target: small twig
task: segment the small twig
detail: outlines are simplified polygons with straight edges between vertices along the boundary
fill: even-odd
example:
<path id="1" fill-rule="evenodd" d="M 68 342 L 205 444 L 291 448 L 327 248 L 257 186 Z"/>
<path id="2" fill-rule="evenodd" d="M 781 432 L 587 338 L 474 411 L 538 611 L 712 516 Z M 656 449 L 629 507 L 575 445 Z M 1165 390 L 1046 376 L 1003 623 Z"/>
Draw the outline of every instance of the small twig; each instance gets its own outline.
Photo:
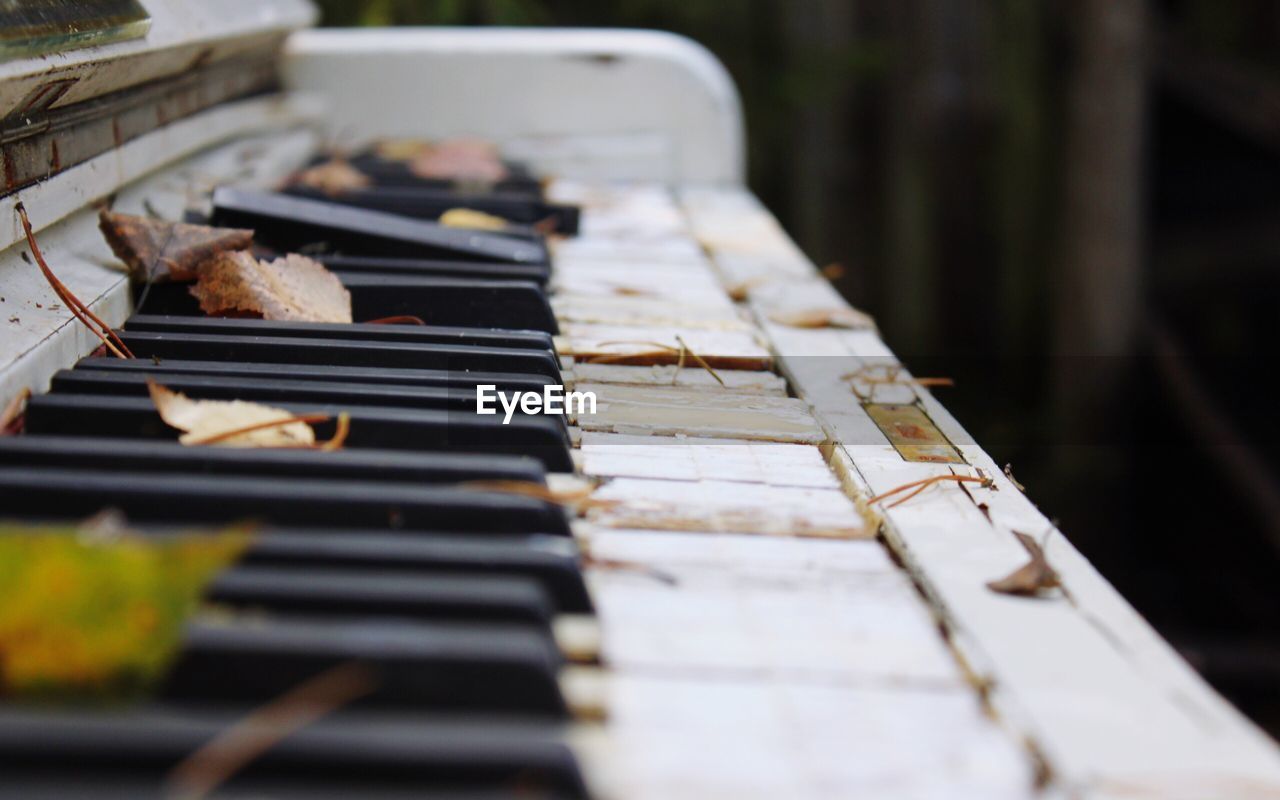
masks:
<path id="1" fill-rule="evenodd" d="M 911 489 L 915 490 L 886 507 L 892 508 L 914 497 L 930 486 L 941 482 L 948 481 L 961 483 L 968 482 L 978 483 L 982 488 L 990 488 L 993 484 L 992 480 L 985 475 L 977 476 L 946 474 L 913 481 L 894 488 L 870 498 L 867 504 L 874 504 L 896 494 Z"/>
<path id="2" fill-rule="evenodd" d="M 588 355 L 579 359 L 584 363 L 595 364 L 607 364 L 628 361 L 635 359 L 649 359 L 664 356 L 672 352 L 676 352 L 677 348 L 665 348 L 661 350 L 626 353 Z M 604 344 L 618 344 L 616 342 Z"/>
<path id="3" fill-rule="evenodd" d="M 100 339 L 113 354 L 121 358 L 132 358 L 133 354 L 115 332 L 99 318 L 58 279 L 49 266 L 38 244 L 24 204 L 19 202 L 14 206 L 23 227 L 30 251 L 42 273 L 57 295 L 79 321 Z"/>
<path id="4" fill-rule="evenodd" d="M 876 387 L 883 385 L 916 385 L 924 387 L 953 387 L 955 383 L 954 379 L 947 377 L 901 377 L 902 365 L 881 365 L 871 364 L 840 376 L 841 380 L 850 382 L 852 391 L 862 399 L 873 395 Z M 871 393 L 865 396 L 857 390 L 855 382 L 861 382 L 871 387 Z M 869 374 L 876 370 L 883 370 L 886 374 L 882 376 Z"/>
<path id="5" fill-rule="evenodd" d="M 388 325 L 401 324 L 408 324 L 422 326 L 426 325 L 425 321 L 420 317 L 412 315 L 398 315 L 370 320 L 366 320 L 368 324 L 384 324 Z"/>
<path id="6" fill-rule="evenodd" d="M 327 441 L 316 445 L 317 449 L 326 452 L 336 451 L 342 448 L 350 432 L 350 414 L 347 412 L 341 412 L 338 416 L 334 435 Z"/>
<path id="7" fill-rule="evenodd" d="M 26 401 L 31 395 L 30 389 L 24 387 L 0 412 L 0 435 L 5 435 L 11 433 L 11 428 L 22 413 Z"/>
<path id="8" fill-rule="evenodd" d="M 633 572 L 653 579 L 670 586 L 678 585 L 679 581 L 675 575 L 653 566 L 637 562 L 616 559 L 598 558 L 585 552 L 580 559 L 580 565 L 584 568 L 591 568 L 609 571 Z"/>
<path id="9" fill-rule="evenodd" d="M 167 785 L 174 795 L 185 798 L 203 798 L 284 739 L 332 712 L 372 692 L 376 686 L 373 673 L 361 663 L 349 662 L 334 667 L 308 680 L 259 708 L 221 732 L 177 764 L 168 774 Z"/>
<path id="10" fill-rule="evenodd" d="M 601 347 L 617 345 L 640 345 L 658 348 L 657 352 L 611 354 L 603 354 L 595 356 L 589 356 L 585 359 L 586 363 L 604 363 L 642 357 L 672 353 L 677 354 L 677 375 L 686 355 L 691 358 L 708 372 L 722 386 L 726 385 L 708 362 L 690 348 L 679 334 L 674 337 L 680 346 L 667 345 L 659 342 L 640 340 L 617 340 L 601 342 L 597 345 Z"/>
<path id="11" fill-rule="evenodd" d="M 316 424 L 327 422 L 331 419 L 330 415 L 324 414 L 297 415 L 296 416 L 256 423 L 207 435 L 199 438 L 188 439 L 187 444 L 192 445 L 205 445 L 217 443 L 239 435 L 296 423 Z"/>
<path id="12" fill-rule="evenodd" d="M 680 335 L 675 336 L 681 347 L 682 359 L 685 352 L 697 362 L 701 366 L 723 387 L 727 385 L 705 360 L 690 348 Z"/>

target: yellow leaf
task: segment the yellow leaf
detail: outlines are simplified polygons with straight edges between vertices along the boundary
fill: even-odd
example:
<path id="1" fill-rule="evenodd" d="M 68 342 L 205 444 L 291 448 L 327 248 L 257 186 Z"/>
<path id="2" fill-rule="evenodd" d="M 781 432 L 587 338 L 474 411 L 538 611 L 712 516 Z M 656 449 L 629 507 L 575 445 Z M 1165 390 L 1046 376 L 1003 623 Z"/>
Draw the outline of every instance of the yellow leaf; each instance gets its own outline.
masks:
<path id="1" fill-rule="evenodd" d="M 295 254 L 269 262 L 259 260 L 245 252 L 224 253 L 200 266 L 198 281 L 190 291 L 199 300 L 202 311 L 209 315 L 246 314 L 257 315 L 269 320 L 289 320 L 352 323 L 351 297 L 336 276 L 314 260 Z"/>
<path id="2" fill-rule="evenodd" d="M 440 224 L 451 227 L 465 228 L 483 230 L 504 230 L 507 226 L 507 222 L 502 218 L 479 211 L 465 208 L 454 208 L 446 211 L 439 219 Z"/>
<path id="3" fill-rule="evenodd" d="M 207 443 L 233 447 L 297 447 L 314 445 L 316 439 L 314 429 L 289 411 L 246 401 L 192 400 L 182 393 L 173 391 L 148 378 L 148 388 L 153 402 L 164 423 L 185 432 L 178 440 L 187 445 Z M 226 433 L 284 420 L 294 421 L 225 436 Z"/>
<path id="4" fill-rule="evenodd" d="M 29 699 L 124 699 L 144 693 L 162 679 L 178 647 L 184 623 L 196 609 L 205 588 L 215 574 L 240 556 L 252 538 L 247 528 L 230 528 L 215 532 L 150 538 L 128 532 L 107 538 L 73 525 L 35 525 L 0 522 L 0 581 L 6 600 L 0 604 L 0 695 Z"/>

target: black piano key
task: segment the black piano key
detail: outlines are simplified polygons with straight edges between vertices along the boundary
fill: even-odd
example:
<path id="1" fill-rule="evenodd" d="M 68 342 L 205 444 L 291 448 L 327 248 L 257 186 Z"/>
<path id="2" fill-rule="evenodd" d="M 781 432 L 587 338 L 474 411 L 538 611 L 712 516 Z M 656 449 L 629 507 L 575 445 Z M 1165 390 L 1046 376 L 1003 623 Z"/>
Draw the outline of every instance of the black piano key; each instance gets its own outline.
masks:
<path id="1" fill-rule="evenodd" d="M 568 712 L 559 688 L 558 673 L 563 661 L 552 638 L 533 627 L 484 623 L 455 624 L 292 617 L 228 621 L 188 622 L 180 649 L 160 696 L 166 701 L 215 705 L 227 703 L 255 705 L 270 701 L 326 669 L 351 660 L 366 663 L 374 669 L 376 684 L 372 694 L 356 703 L 362 707 L 566 716 Z"/>
<path id="2" fill-rule="evenodd" d="M 561 377 L 558 360 L 550 353 L 541 350 L 359 341 L 355 340 L 146 332 L 119 331 L 120 337 L 137 357 L 151 359 L 208 360 L 231 362 L 291 364 L 317 366 L 438 370 L 461 373 L 472 372 L 506 372 L 544 375 L 558 382 Z"/>
<path id="3" fill-rule="evenodd" d="M 324 250 L 353 254 L 426 258 L 445 257 L 487 262 L 548 263 L 549 255 L 544 243 L 482 231 L 450 227 L 397 215 L 286 195 L 223 186 L 214 190 L 212 223 L 217 226 L 254 229 L 256 240 L 278 250 L 307 249 L 322 245 Z"/>
<path id="4" fill-rule="evenodd" d="M 551 335 L 542 331 L 491 329 L 464 327 L 372 324 L 368 323 L 323 323 L 177 315 L 133 314 L 124 325 L 131 333 L 140 331 L 224 335 L 261 336 L 386 342 L 526 349 L 554 352 L 555 346 Z"/>
<path id="5" fill-rule="evenodd" d="M 345 191 L 332 195 L 301 185 L 293 185 L 284 190 L 289 194 L 423 219 L 436 220 L 446 212 L 456 208 L 473 209 L 522 225 L 547 224 L 557 233 L 575 235 L 579 230 L 580 209 L 575 206 L 551 203 L 525 193 L 496 191 L 490 192 L 472 192 L 426 186 L 375 186 Z"/>
<path id="6" fill-rule="evenodd" d="M 308 380 L 284 380 L 266 377 L 212 376 L 186 375 L 159 370 L 153 373 L 100 371 L 82 368 L 57 372 L 51 379 L 51 391 L 58 393 L 99 394 L 129 396 L 148 396 L 147 379 L 152 378 L 168 388 L 197 399 L 242 400 L 272 404 L 281 402 L 339 404 L 464 411 L 475 409 L 477 392 L 459 387 L 421 387 L 374 385 Z"/>
<path id="7" fill-rule="evenodd" d="M 544 286 L 550 279 L 549 265 L 486 263 L 431 259 L 417 259 L 351 255 L 321 254 L 312 257 L 332 271 L 357 272 L 363 271 L 387 274 L 400 274 L 424 277 L 449 277 L 479 280 L 509 280 L 532 281 Z"/>
<path id="8" fill-rule="evenodd" d="M 481 416 L 473 412 L 291 403 L 272 404 L 291 412 L 329 414 L 330 422 L 313 424 L 320 439 L 332 437 L 338 413 L 348 412 L 351 422 L 345 448 L 362 449 L 466 452 L 527 456 L 540 460 L 548 471 L 567 472 L 574 471 L 563 417 L 540 415 L 514 415 L 506 425 L 502 413 Z M 176 439 L 179 432 L 163 423 L 149 398 L 99 395 L 49 394 L 32 397 L 26 409 L 25 431 L 35 434 L 49 434 Z"/>
<path id="9" fill-rule="evenodd" d="M 312 380 L 370 385 L 458 387 L 474 391 L 476 385 L 493 385 L 503 392 L 524 391 L 542 392 L 545 386 L 555 384 L 549 377 L 533 374 L 477 372 L 455 372 L 440 370 L 382 369 L 370 368 L 321 366 L 165 359 L 157 361 L 143 358 L 121 359 L 111 356 L 90 356 L 77 363 L 77 369 L 116 373 L 169 373 L 185 375 L 234 376 L 250 378 L 267 377 L 294 380 Z"/>
<path id="10" fill-rule="evenodd" d="M 449 326 L 519 329 L 559 333 L 558 324 L 546 295 L 541 287 L 532 282 L 419 277 L 402 275 L 337 271 L 336 275 L 351 292 L 354 318 L 360 320 L 406 315 L 418 316 L 434 324 Z"/>
<path id="11" fill-rule="evenodd" d="M 393 715 L 340 709 L 275 742 L 215 793 L 218 798 L 311 797 L 304 789 L 315 786 L 319 797 L 385 797 L 380 792 L 422 791 L 425 798 L 450 797 L 496 800 L 506 788 L 516 797 L 540 800 L 542 791 L 556 798 L 586 798 L 587 794 L 573 754 L 560 738 L 560 726 L 532 720 L 484 720 L 410 714 Z M 181 710 L 154 707 L 122 710 L 0 709 L 0 766 L 5 773 L 0 792 L 11 797 L 94 797 L 118 787 L 135 788 L 108 797 L 132 798 L 169 797 L 162 784 L 170 769 L 244 717 L 241 710 Z M 49 787 L 66 786 L 66 792 L 48 791 Z"/>
<path id="12" fill-rule="evenodd" d="M 537 283 L 525 281 L 469 280 L 460 278 L 422 277 L 357 271 L 335 273 L 351 294 L 353 319 L 359 322 L 406 315 L 417 316 L 432 325 L 495 329 L 527 330 L 558 333 L 557 323 L 545 294 Z M 205 316 L 184 284 L 166 283 L 137 288 L 137 299 L 148 314 Z"/>
<path id="13" fill-rule="evenodd" d="M 511 493 L 470 490 L 452 486 L 375 483 L 371 481 L 280 477 L 172 474 L 0 465 L 0 507 L 7 516 L 26 519 L 83 518 L 107 508 L 119 509 L 130 521 L 219 525 L 248 519 L 281 526 L 347 527 L 391 530 L 570 535 L 563 509 L 537 499 Z"/>
<path id="14" fill-rule="evenodd" d="M 443 573 L 528 576 L 539 581 L 561 613 L 592 613 L 593 606 L 579 566 L 579 554 L 572 540 L 565 537 L 537 535 L 526 537 L 449 536 L 418 533 L 393 533 L 345 529 L 272 529 L 259 532 L 240 563 L 245 564 L 304 568 L 420 569 Z"/>
<path id="15" fill-rule="evenodd" d="M 318 568 L 303 570 L 260 566 L 236 566 L 220 572 L 207 589 L 203 598 L 214 605 L 294 616 L 316 616 L 332 618 L 387 617 L 440 622 L 498 622 L 531 625 L 549 632 L 554 609 L 548 596 L 538 581 L 523 577 L 464 574 L 447 575 L 422 571 Z"/>
<path id="16" fill-rule="evenodd" d="M 134 439 L 45 435 L 0 437 L 0 462 L 7 466 L 44 466 L 163 473 L 280 476 L 303 478 L 361 479 L 391 483 L 436 484 L 483 480 L 509 480 L 545 483 L 545 473 L 541 463 L 531 458 L 461 453 L 410 453 L 402 451 L 344 449 L 332 452 L 279 448 L 188 447 L 175 442 Z"/>

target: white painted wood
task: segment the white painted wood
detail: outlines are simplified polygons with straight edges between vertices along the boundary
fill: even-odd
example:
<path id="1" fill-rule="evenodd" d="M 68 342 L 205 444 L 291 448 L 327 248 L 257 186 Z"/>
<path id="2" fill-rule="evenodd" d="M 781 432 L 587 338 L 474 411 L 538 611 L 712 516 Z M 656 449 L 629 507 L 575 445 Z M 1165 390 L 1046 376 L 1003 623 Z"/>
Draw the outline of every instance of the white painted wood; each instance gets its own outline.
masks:
<path id="1" fill-rule="evenodd" d="M 579 383 L 576 391 L 593 393 L 596 398 L 595 413 L 580 413 L 575 421 L 582 430 L 640 434 L 669 437 L 678 436 L 818 444 L 825 440 L 826 434 L 809 412 L 804 402 L 793 398 L 756 395 L 673 387 Z"/>
<path id="2" fill-rule="evenodd" d="M 809 445 L 745 440 L 686 437 L 659 437 L 590 432 L 584 432 L 580 446 L 583 474 L 601 478 L 632 477 L 687 481 L 714 480 L 818 488 L 838 488 L 839 484 L 818 448 Z"/>
<path id="3" fill-rule="evenodd" d="M 678 371 L 674 365 L 658 365 L 639 367 L 605 364 L 575 363 L 568 377 L 571 382 L 658 386 L 673 386 L 694 388 L 711 391 L 730 391 L 742 394 L 756 394 L 779 397 L 787 397 L 787 387 L 784 378 L 773 373 L 761 371 L 729 370 L 717 374 L 719 381 L 704 369 L 682 369 Z"/>
<path id="4" fill-rule="evenodd" d="M 691 304 L 678 297 L 675 301 L 648 296 L 578 296 L 569 291 L 552 297 L 551 304 L 557 318 L 567 322 L 608 325 L 619 325 L 649 327 L 663 326 L 697 328 L 720 330 L 748 330 L 755 327 L 740 315 L 739 311 L 721 295 L 715 299 L 727 301 L 702 304 Z"/>
<path id="5" fill-rule="evenodd" d="M 610 359 L 614 363 L 641 365 L 679 363 L 680 340 L 714 368 L 758 370 L 770 369 L 773 362 L 771 352 L 758 340 L 755 330 L 740 331 L 654 326 L 597 325 L 577 323 L 562 324 L 557 341 L 560 354 L 581 360 Z M 686 356 L 685 368 L 697 368 L 697 362 Z"/>
<path id="6" fill-rule="evenodd" d="M 592 495 L 601 504 L 587 511 L 589 521 L 605 527 L 702 532 L 730 532 L 766 535 L 826 538 L 866 538 L 874 536 L 874 531 L 867 526 L 851 500 L 840 490 L 753 483 L 749 488 L 737 482 L 714 480 L 684 481 L 631 478 L 619 478 L 606 483 Z"/>
<path id="7" fill-rule="evenodd" d="M 702 46 L 672 34 L 643 31 L 603 30 L 405 28 L 307 31 L 289 38 L 285 75 L 291 86 L 325 93 L 333 102 L 332 130 L 357 139 L 392 136 L 428 137 L 483 136 L 561 176 L 584 175 L 601 178 L 638 178 L 668 182 L 741 182 L 744 172 L 744 138 L 739 98 L 724 68 Z"/>
<path id="8" fill-rule="evenodd" d="M 732 413 L 755 406 L 766 412 L 765 429 L 779 410 L 812 423 L 806 402 L 771 393 L 763 398 L 741 393 L 741 378 L 779 380 L 772 372 L 721 371 L 733 387 L 718 387 L 703 370 L 684 369 L 703 380 L 696 392 L 659 386 L 651 368 L 576 363 L 576 388 L 597 390 L 605 403 L 625 400 L 628 424 L 669 437 L 582 432 L 578 454 L 583 473 L 602 482 L 578 536 L 592 556 L 588 570 L 600 614 L 604 657 L 609 668 L 609 723 L 603 734 L 573 738 L 597 794 L 603 797 L 1027 797 L 1031 792 L 1031 763 L 1019 745 L 983 716 L 967 678 L 937 633 L 931 611 L 879 542 L 871 540 L 797 538 L 806 533 L 871 534 L 850 497 L 851 475 L 833 470 L 815 445 L 700 438 L 689 434 L 710 429 L 728 435 Z M 685 282 L 677 268 L 701 281 L 709 266 L 685 228 L 674 229 L 665 213 L 670 201 L 644 186 L 596 186 L 556 182 L 550 192 L 583 204 L 589 237 L 573 251 L 557 255 L 558 284 L 572 293 L 578 275 L 663 271 L 673 286 Z M 842 716 L 871 707 L 884 710 L 905 731 L 928 727 L 930 744 L 867 734 Z M 591 381 L 585 374 L 592 368 L 645 374 L 644 388 Z M 774 247 L 760 269 L 781 263 L 794 282 L 796 255 Z M 654 335 L 671 335 L 671 322 L 691 328 L 686 304 L 667 326 L 649 325 Z M 803 696 L 830 707 L 831 714 L 801 712 Z M 629 211 L 646 221 L 639 231 L 620 223 Z M 723 287 L 704 287 L 704 294 L 729 306 Z M 858 356 L 844 350 L 852 369 L 863 364 Z M 815 280 L 806 263 L 803 280 Z M 813 427 L 813 442 L 826 435 Z M 783 534 L 763 536 L 718 531 Z"/>
<path id="9" fill-rule="evenodd" d="M 294 127 L 313 121 L 323 113 L 323 107 L 312 98 L 286 95 L 274 95 L 227 103 L 174 122 L 17 192 L 0 197 L 0 250 L 4 250 L 25 239 L 14 209 L 17 202 L 24 202 L 34 228 L 39 231 L 71 214 L 83 211 L 90 204 L 115 192 L 125 185 L 204 149 L 239 136 Z M 176 185 L 181 182 L 181 191 L 193 197 L 212 188 L 212 176 L 189 171 L 169 180 Z"/>
<path id="10" fill-rule="evenodd" d="M 305 0 L 219 0 L 215 4 L 198 0 L 148 0 L 143 4 L 151 17 L 150 29 L 144 38 L 33 57 L 0 62 L 0 119 L 17 110 L 33 91 L 51 81 L 73 80 L 72 86 L 53 106 L 65 106 L 150 81 L 183 73 L 195 63 L 209 64 L 248 50 L 277 48 L 290 31 L 312 24 L 316 18 L 315 6 Z"/>
<path id="11" fill-rule="evenodd" d="M 915 800 L 1010 800 L 1047 795 L 1033 792 L 1027 767 L 1005 736 L 986 719 L 971 691 L 851 685 L 777 679 L 766 683 L 716 671 L 672 674 L 654 669 L 616 672 L 609 685 L 607 736 L 573 740 L 597 795 L 605 800 L 744 800 L 880 798 Z"/>
<path id="12" fill-rule="evenodd" d="M 1049 522 L 1021 495 L 929 392 L 914 386 L 890 387 L 900 401 L 917 399 L 973 465 L 995 477 L 998 491 L 939 484 L 894 509 L 882 507 L 885 537 L 928 596 L 960 654 L 987 687 L 986 697 L 998 716 L 1027 738 L 1046 760 L 1052 788 L 1074 797 L 1246 798 L 1280 796 L 1280 753 L 1273 742 L 1224 701 L 1157 635 L 1059 531 L 1053 533 L 1046 550 L 1069 594 L 1038 600 L 997 595 L 984 585 L 1026 562 L 1027 554 L 1011 533 L 1014 529 L 1035 535 L 1050 531 Z M 799 330 L 767 323 L 752 291 L 750 304 L 778 356 L 780 367 L 838 444 L 832 456 L 840 471 L 866 493 L 882 492 L 918 478 L 952 472 L 947 466 L 906 463 L 882 438 L 838 375 L 871 363 L 894 363 L 893 355 L 871 331 Z M 783 279 L 793 268 L 770 268 L 767 255 L 789 252 L 788 242 L 766 240 L 771 226 L 757 222 L 734 226 L 734 214 L 759 215 L 758 205 L 742 190 L 692 189 L 682 195 L 694 227 L 725 275 L 764 277 L 761 286 Z"/>

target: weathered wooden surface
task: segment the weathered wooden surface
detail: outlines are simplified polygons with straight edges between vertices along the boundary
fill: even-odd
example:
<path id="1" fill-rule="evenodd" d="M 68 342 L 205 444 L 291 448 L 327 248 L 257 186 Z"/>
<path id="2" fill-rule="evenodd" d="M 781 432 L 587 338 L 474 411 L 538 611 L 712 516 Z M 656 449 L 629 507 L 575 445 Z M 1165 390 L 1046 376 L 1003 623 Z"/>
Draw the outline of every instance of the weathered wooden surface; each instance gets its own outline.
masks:
<path id="1" fill-rule="evenodd" d="M 1275 744 L 1207 686 L 1084 559 L 926 391 L 909 383 L 888 387 L 898 402 L 915 398 L 969 461 L 966 467 L 906 462 L 885 440 L 838 376 L 871 364 L 894 363 L 892 354 L 872 331 L 799 330 L 767 321 L 773 309 L 753 290 L 747 303 L 761 322 L 782 369 L 838 444 L 832 451 L 835 464 L 869 495 L 936 474 L 982 472 L 995 480 L 992 489 L 941 483 L 896 508 L 883 508 L 885 538 L 924 591 L 960 654 L 984 686 L 992 710 L 1044 758 L 1050 787 L 1081 797 L 1247 798 L 1280 796 L 1280 761 Z M 689 190 L 681 196 L 695 231 L 724 271 L 750 269 L 775 281 L 791 280 L 801 264 L 787 241 L 766 241 L 771 233 L 781 237 L 764 212 L 745 191 Z M 1028 555 L 1012 531 L 1047 537 L 1047 556 L 1066 589 L 1035 600 L 996 594 L 984 585 L 1026 562 Z"/>
<path id="2" fill-rule="evenodd" d="M 1033 762 L 1014 736 L 985 714 L 978 694 L 937 628 L 933 610 L 879 541 L 849 492 L 850 478 L 833 470 L 819 444 L 829 437 L 805 401 L 786 396 L 766 348 L 755 370 L 720 370 L 723 386 L 688 358 L 683 368 L 574 363 L 575 388 L 599 393 L 597 415 L 579 415 L 581 471 L 601 483 L 578 532 L 591 558 L 588 575 L 598 607 L 607 673 L 607 721 L 601 731 L 578 729 L 574 740 L 600 796 L 608 798 L 1027 797 L 1033 794 Z M 670 201 L 652 187 L 615 189 L 560 183 L 551 192 L 586 203 L 583 238 L 561 244 L 557 259 L 610 261 L 615 276 L 686 269 L 702 277 L 713 271 Z M 681 305 L 673 304 L 664 327 L 651 318 L 612 321 L 611 339 L 645 340 L 698 330 Z M 733 308 L 734 330 L 752 342 L 767 342 L 767 332 L 733 306 L 722 278 L 716 295 L 698 278 L 699 309 Z M 801 258 L 793 249 L 763 235 L 753 240 L 784 260 Z M 574 283 L 562 280 L 557 309 L 570 308 Z M 831 301 L 801 288 L 796 295 L 803 304 Z M 723 356 L 713 348 L 685 339 L 702 356 Z M 643 297 L 600 298 L 622 303 Z"/>

